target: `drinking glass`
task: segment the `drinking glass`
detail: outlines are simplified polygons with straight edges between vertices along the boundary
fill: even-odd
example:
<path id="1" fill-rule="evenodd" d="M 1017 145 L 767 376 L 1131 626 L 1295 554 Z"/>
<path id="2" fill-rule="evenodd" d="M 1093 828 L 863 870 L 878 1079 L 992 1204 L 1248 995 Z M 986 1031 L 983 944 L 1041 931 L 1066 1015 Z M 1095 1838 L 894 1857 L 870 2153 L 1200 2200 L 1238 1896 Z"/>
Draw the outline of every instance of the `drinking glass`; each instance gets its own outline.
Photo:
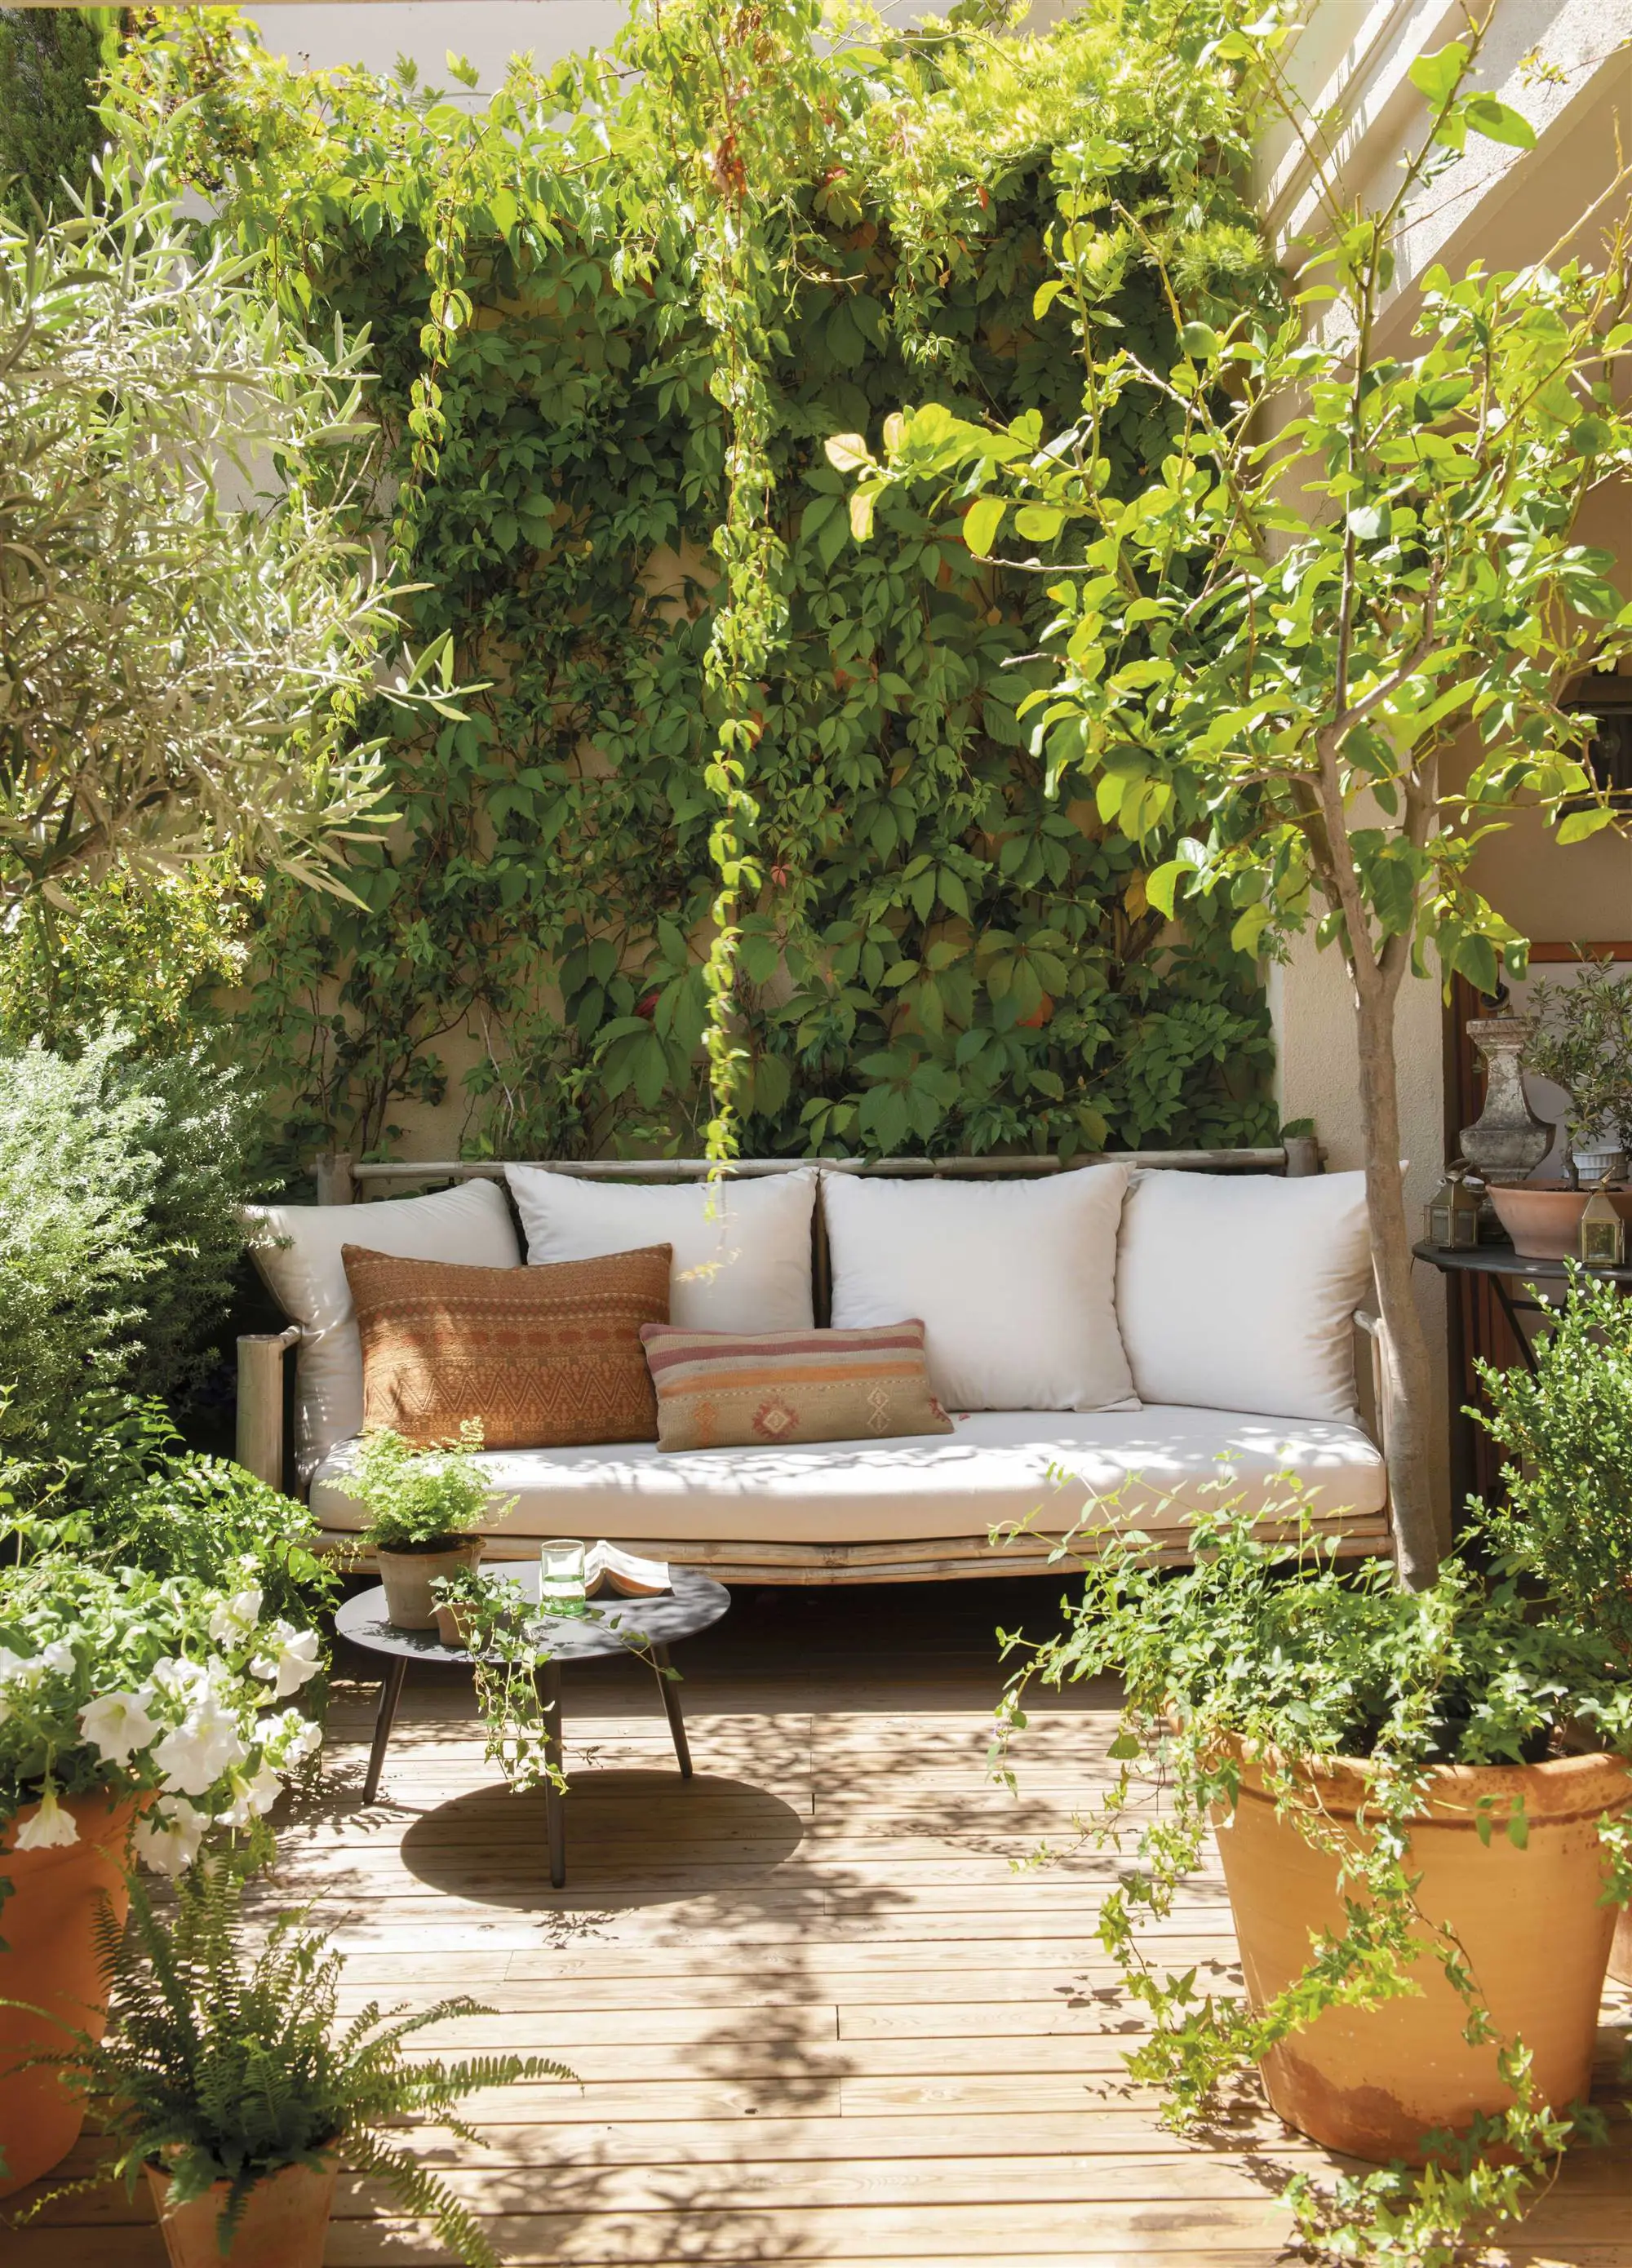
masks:
<path id="1" fill-rule="evenodd" d="M 585 1545 L 580 1539 L 558 1538 L 544 1540 L 540 1546 L 540 1604 L 543 1613 L 572 1616 L 582 1615 L 587 1609 Z"/>

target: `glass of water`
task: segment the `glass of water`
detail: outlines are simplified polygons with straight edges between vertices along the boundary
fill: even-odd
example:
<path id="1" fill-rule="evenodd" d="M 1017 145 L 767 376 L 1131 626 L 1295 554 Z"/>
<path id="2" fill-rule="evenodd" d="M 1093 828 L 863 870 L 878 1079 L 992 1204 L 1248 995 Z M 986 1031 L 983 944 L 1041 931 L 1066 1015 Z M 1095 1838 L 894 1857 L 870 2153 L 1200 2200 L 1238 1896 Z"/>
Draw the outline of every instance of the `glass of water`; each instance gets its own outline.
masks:
<path id="1" fill-rule="evenodd" d="M 585 1545 L 580 1539 L 558 1538 L 544 1540 L 540 1546 L 540 1605 L 543 1614 L 581 1616 L 587 1609 Z"/>

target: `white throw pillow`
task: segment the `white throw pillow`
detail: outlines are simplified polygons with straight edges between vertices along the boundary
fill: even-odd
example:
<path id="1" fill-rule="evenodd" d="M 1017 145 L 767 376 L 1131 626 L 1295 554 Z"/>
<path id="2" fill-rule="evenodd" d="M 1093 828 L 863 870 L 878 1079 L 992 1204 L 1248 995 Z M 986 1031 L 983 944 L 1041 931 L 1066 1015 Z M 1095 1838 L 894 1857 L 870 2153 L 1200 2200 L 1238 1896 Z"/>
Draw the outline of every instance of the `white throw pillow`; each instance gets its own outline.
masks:
<path id="1" fill-rule="evenodd" d="M 861 1328 L 919 1318 L 924 1322 L 931 1380 L 943 1404 L 954 1410 L 1134 1409 L 1138 1406 L 1113 1306 L 1118 1226 L 1130 1168 L 1114 1164 L 1015 1182 L 823 1175 L 823 1197 L 832 1261 L 834 1328 Z"/>
<path id="2" fill-rule="evenodd" d="M 1123 1211 L 1117 1285 L 1118 1320 L 1141 1400 L 1300 1418 L 1355 1422 L 1356 1400 L 1351 1318 L 1372 1287 L 1363 1173 L 1353 1172 L 1289 1179 L 1155 1169 L 1139 1174 Z"/>
<path id="3" fill-rule="evenodd" d="M 811 1225 L 816 1184 L 816 1168 L 729 1180 L 719 1189 L 717 1218 L 707 1218 L 709 1193 L 704 1182 L 639 1184 L 585 1180 L 542 1167 L 513 1165 L 505 1169 L 527 1237 L 529 1264 L 594 1258 L 662 1242 L 672 1245 L 669 1322 L 686 1329 L 757 1333 L 812 1328 Z"/>
<path id="4" fill-rule="evenodd" d="M 444 1191 L 415 1197 L 343 1205 L 272 1205 L 245 1208 L 251 1226 L 251 1252 L 260 1272 L 289 1318 L 301 1328 L 296 1375 L 296 1462 L 303 1483 L 336 1446 L 362 1430 L 364 1402 L 361 1347 L 341 1253 L 346 1243 L 397 1256 L 493 1267 L 519 1267 L 521 1256 L 504 1192 L 491 1180 L 476 1180 Z"/>

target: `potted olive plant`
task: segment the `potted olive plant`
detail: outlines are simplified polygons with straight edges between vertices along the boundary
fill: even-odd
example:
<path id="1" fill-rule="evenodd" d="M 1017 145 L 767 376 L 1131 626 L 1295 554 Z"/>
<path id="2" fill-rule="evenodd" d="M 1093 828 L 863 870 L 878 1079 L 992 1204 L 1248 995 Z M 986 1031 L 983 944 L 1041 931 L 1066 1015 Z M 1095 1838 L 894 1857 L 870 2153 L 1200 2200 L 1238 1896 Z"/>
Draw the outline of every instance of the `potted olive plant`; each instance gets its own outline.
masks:
<path id="1" fill-rule="evenodd" d="M 482 1425 L 473 1419 L 462 1425 L 459 1443 L 417 1450 L 389 1429 L 366 1437 L 345 1477 L 346 1491 L 366 1506 L 371 1518 L 357 1541 L 359 1550 L 373 1550 L 385 1591 L 388 1619 L 399 1627 L 426 1630 L 436 1626 L 435 1580 L 478 1564 L 483 1539 L 470 1533 L 488 1513 L 491 1486 L 474 1458 L 483 1441 Z"/>
<path id="2" fill-rule="evenodd" d="M 189 1864 L 212 1825 L 243 1831 L 272 1805 L 283 1778 L 319 1745 L 321 1731 L 289 1703 L 321 1666 L 318 1635 L 265 1613 L 262 1589 L 248 1568 L 231 1590 L 128 1568 L 114 1574 L 55 1551 L 0 1573 L 0 2145 L 2 2195 L 55 2166 L 78 2138 L 84 2106 L 32 2058 L 100 2007 L 94 1936 L 100 1900 L 122 1914 L 129 1852 L 166 1873 Z"/>
<path id="3" fill-rule="evenodd" d="M 1265 1521 L 1225 1496 L 1194 1522 L 1193 1568 L 1162 1570 L 1138 1534 L 1104 1529 L 1063 1635 L 1029 1651 L 1001 1706 L 1005 1743 L 1023 1724 L 1026 1686 L 1114 1673 L 1124 1682 L 1118 1783 L 1088 1833 L 1139 1845 L 1139 1866 L 1106 1900 L 1099 1933 L 1154 2026 L 1128 2064 L 1136 2079 L 1166 2088 L 1177 2124 L 1200 2117 L 1224 2084 L 1257 2067 L 1274 2110 L 1324 2146 L 1392 2169 L 1324 2191 L 1304 2178 L 1288 2191 L 1306 2237 L 1362 2255 L 1380 2228 L 1413 2259 L 1517 2212 L 1569 2135 L 1584 2128 L 1599 1999 L 1618 1907 L 1632 1897 L 1632 1684 L 1618 1624 L 1581 1616 L 1579 1596 L 1553 1587 L 1520 1521 L 1492 1527 L 1490 1570 L 1453 1557 L 1427 1590 L 1406 1591 L 1385 1563 L 1347 1567 L 1317 1538 L 1295 1489 Z M 1243 1956 L 1245 1995 L 1222 1998 L 1148 1965 L 1137 1923 L 1166 1916 L 1212 1835 L 1215 1835 Z"/>
<path id="4" fill-rule="evenodd" d="M 1615 978 L 1609 962 L 1587 961 L 1575 983 L 1562 985 L 1543 983 L 1535 987 L 1524 1060 L 1526 1070 L 1562 1088 L 1569 1100 L 1565 1125 L 1568 1175 L 1571 1189 L 1625 1179 L 1628 1148 L 1632 1145 L 1632 977 Z"/>
<path id="5" fill-rule="evenodd" d="M 101 2042 L 82 2033 L 53 2063 L 70 2086 L 103 2108 L 108 2124 L 105 2161 L 94 2178 L 149 2183 L 172 2268 L 321 2268 L 336 2176 L 342 2165 L 381 2179 L 469 2268 L 498 2268 L 482 2228 L 442 2182 L 384 2130 L 424 2115 L 467 2139 L 477 2139 L 456 2108 L 471 2093 L 525 2079 L 573 2079 L 565 2066 L 539 2058 L 485 2057 L 454 2064 L 407 2058 L 403 2043 L 430 2026 L 492 2013 L 462 1997 L 411 2014 L 371 2003 L 342 2026 L 335 2021 L 343 1958 L 294 1915 L 284 1915 L 257 1948 L 242 1916 L 242 1874 L 221 1862 L 180 1881 L 174 1919 L 162 1921 L 138 1885 L 132 1890 L 128 1934 L 105 1909 L 100 1948 L 114 2017 L 112 2033 Z"/>

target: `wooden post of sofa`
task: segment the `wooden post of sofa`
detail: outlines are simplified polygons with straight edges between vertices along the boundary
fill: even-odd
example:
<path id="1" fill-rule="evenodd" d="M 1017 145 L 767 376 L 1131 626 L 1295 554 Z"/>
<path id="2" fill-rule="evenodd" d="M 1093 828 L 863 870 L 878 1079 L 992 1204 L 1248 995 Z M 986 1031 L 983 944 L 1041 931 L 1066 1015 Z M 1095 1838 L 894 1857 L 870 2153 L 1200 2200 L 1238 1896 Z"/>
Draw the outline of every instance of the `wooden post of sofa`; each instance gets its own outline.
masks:
<path id="1" fill-rule="evenodd" d="M 238 1339 L 236 1462 L 279 1491 L 284 1487 L 284 1358 L 287 1350 L 299 1343 L 299 1329 L 292 1325 L 279 1334 L 244 1335 Z"/>
<path id="2" fill-rule="evenodd" d="M 1288 1136 L 1281 1139 L 1286 1158 L 1285 1176 L 1289 1178 L 1315 1175 L 1321 1172 L 1323 1164 L 1321 1150 L 1318 1138 L 1313 1134 Z"/>
<path id="3" fill-rule="evenodd" d="M 350 1204 L 356 1200 L 356 1187 L 352 1171 L 353 1159 L 351 1153 L 333 1152 L 319 1155 L 312 1161 L 318 1203 L 324 1205 Z"/>

